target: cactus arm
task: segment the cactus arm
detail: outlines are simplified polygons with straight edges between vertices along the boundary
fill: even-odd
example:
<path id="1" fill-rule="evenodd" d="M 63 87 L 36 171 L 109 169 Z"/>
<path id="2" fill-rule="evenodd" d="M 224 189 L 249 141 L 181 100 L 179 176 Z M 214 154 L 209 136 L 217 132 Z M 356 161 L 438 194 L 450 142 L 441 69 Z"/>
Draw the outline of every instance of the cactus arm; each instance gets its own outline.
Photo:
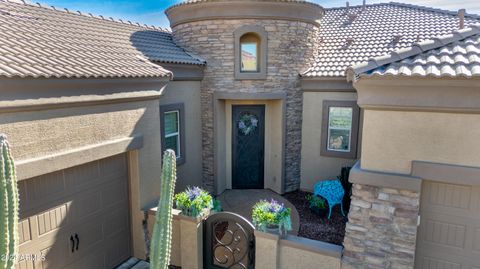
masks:
<path id="1" fill-rule="evenodd" d="M 2 137 L 0 137 L 0 152 L 1 150 L 0 159 L 0 223 L 0 269 L 6 268 L 7 262 L 5 259 L 9 256 L 8 249 L 9 243 L 8 245 L 9 240 L 8 235 L 9 237 L 8 228 L 8 217 L 7 219 L 8 214 L 7 193 L 6 184 L 7 186 L 7 179 L 5 171 L 5 167 L 4 152 L 5 146 L 3 142 Z"/>
<path id="2" fill-rule="evenodd" d="M 14 162 L 10 152 L 10 148 L 5 135 L 0 134 L 0 254 L 2 254 L 0 261 L 0 269 L 13 269 L 15 265 L 15 261 L 14 259 L 18 249 L 18 227 L 19 197 Z"/>
<path id="3" fill-rule="evenodd" d="M 173 200 L 176 178 L 176 158 L 174 150 L 166 150 L 164 154 L 163 161 L 161 184 L 161 190 L 160 197 L 151 243 L 151 247 L 150 254 L 151 252 L 150 269 L 167 269 L 169 264 L 171 251 L 172 223 L 172 212 Z"/>
<path id="4" fill-rule="evenodd" d="M 9 240 L 10 238 L 9 247 L 9 253 L 13 254 L 17 253 L 19 240 L 18 235 L 18 230 L 19 198 L 16 175 L 15 170 L 13 159 L 11 156 L 9 146 L 7 142 L 6 147 L 5 155 L 7 156 L 6 161 L 6 167 L 5 171 L 7 174 L 9 179 L 7 182 L 7 186 L 8 211 L 9 213 L 8 218 Z M 7 264 L 7 268 L 14 268 L 14 259 L 9 259 Z"/>

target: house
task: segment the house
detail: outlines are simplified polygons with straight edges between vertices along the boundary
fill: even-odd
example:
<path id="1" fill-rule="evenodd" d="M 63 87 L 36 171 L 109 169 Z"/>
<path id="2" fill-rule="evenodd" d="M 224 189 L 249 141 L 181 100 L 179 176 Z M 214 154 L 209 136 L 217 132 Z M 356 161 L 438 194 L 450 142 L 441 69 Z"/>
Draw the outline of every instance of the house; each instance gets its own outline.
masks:
<path id="1" fill-rule="evenodd" d="M 342 260 L 342 268 L 480 268 L 478 257 L 480 234 L 479 132 L 480 16 L 398 3 L 372 4 L 329 9 L 304 1 L 282 0 L 255 1 L 197 0 L 175 5 L 166 10 L 172 31 L 92 15 L 15 1 L 0 1 L 0 132 L 9 135 L 17 165 L 21 199 L 21 252 L 45 254 L 46 261 L 23 260 L 21 266 L 40 268 L 111 268 L 130 256 L 145 257 L 143 233 L 144 212 L 157 201 L 162 148 L 173 148 L 177 154 L 179 190 L 188 185 L 202 185 L 216 195 L 230 188 L 266 188 L 281 194 L 299 189 L 311 190 L 317 181 L 336 177 L 342 166 L 353 166 L 350 180 L 354 185 Z"/>

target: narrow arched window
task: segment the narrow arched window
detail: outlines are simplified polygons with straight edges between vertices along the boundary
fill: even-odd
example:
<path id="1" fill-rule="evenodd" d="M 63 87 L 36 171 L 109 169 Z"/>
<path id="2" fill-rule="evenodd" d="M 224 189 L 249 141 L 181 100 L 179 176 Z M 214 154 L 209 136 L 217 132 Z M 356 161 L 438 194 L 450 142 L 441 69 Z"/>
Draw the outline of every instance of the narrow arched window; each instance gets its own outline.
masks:
<path id="1" fill-rule="evenodd" d="M 263 27 L 258 25 L 246 25 L 238 28 L 234 31 L 234 43 L 235 61 L 234 65 L 235 71 L 235 79 L 266 79 L 267 75 L 267 56 L 268 52 L 267 47 L 268 38 L 267 33 Z"/>
<path id="2" fill-rule="evenodd" d="M 253 33 L 248 33 L 241 36 L 240 41 L 240 46 L 241 72 L 259 72 L 260 68 L 259 57 L 260 59 L 260 44 L 261 40 L 260 40 L 259 36 Z"/>

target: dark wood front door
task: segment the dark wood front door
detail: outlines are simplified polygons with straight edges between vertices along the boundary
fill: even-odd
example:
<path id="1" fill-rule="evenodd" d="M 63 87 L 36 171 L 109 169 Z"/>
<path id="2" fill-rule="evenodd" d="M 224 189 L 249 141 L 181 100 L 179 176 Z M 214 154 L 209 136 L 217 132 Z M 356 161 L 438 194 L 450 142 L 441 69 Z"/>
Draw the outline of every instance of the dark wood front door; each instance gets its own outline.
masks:
<path id="1" fill-rule="evenodd" d="M 232 143 L 232 187 L 237 189 L 258 188 L 264 189 L 264 133 L 265 105 L 236 105 L 232 107 Z"/>

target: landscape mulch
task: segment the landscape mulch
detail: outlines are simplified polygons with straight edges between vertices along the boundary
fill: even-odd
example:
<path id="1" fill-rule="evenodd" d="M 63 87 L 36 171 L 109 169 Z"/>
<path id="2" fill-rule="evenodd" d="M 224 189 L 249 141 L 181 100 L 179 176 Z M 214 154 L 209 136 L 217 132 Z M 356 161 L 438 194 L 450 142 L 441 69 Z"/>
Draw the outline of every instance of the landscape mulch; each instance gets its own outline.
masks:
<path id="1" fill-rule="evenodd" d="M 296 191 L 282 195 L 295 206 L 299 214 L 300 224 L 298 236 L 340 245 L 342 245 L 345 232 L 345 226 L 347 221 L 347 217 L 343 217 L 340 211 L 340 205 L 336 205 L 332 211 L 332 214 L 330 220 L 326 217 L 321 217 L 310 210 L 307 200 L 305 198 L 306 195 L 311 193 L 303 191 Z"/>

